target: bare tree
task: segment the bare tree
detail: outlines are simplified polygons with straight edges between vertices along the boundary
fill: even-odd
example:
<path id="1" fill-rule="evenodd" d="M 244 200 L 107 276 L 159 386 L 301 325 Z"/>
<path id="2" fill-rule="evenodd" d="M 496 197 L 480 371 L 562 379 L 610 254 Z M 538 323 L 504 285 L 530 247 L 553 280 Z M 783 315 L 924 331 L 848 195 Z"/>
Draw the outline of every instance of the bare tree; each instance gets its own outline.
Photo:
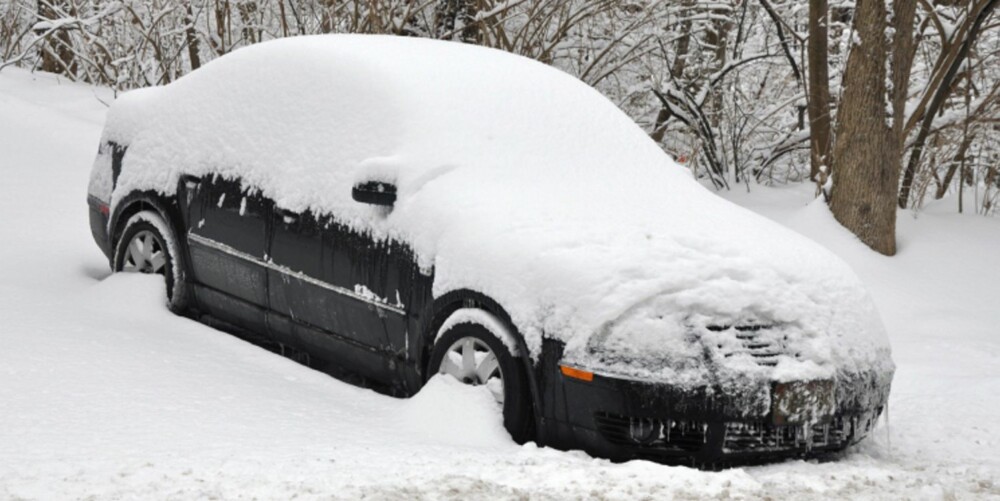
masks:
<path id="1" fill-rule="evenodd" d="M 997 6 L 999 0 L 970 0 L 967 12 L 958 28 L 951 31 L 951 37 L 946 42 L 933 70 L 931 79 L 920 99 L 906 126 L 908 132 L 920 122 L 919 130 L 906 167 L 898 197 L 898 203 L 901 208 L 907 207 L 915 173 L 935 117 L 947 98 L 952 94 L 959 72 L 982 29 L 985 21 Z M 947 29 L 941 28 L 943 37 Z"/>
<path id="2" fill-rule="evenodd" d="M 891 23 L 883 0 L 858 0 L 853 22 L 859 40 L 850 51 L 844 76 L 844 92 L 838 115 L 835 147 L 833 157 L 836 163 L 830 197 L 830 206 L 835 218 L 872 249 L 886 255 L 894 255 L 896 251 L 895 227 L 896 207 L 894 199 L 898 186 L 904 124 L 904 115 L 911 58 L 905 56 L 912 52 L 914 20 L 916 0 L 898 0 L 894 1 Z"/>

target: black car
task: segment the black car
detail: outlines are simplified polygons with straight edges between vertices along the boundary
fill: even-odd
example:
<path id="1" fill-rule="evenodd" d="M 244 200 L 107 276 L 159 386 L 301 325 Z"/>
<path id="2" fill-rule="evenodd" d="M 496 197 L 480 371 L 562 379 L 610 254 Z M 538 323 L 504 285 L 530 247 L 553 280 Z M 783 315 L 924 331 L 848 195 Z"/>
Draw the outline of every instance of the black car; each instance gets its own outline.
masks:
<path id="1" fill-rule="evenodd" d="M 865 290 L 842 262 L 807 240 L 719 199 L 705 190 L 618 110 L 590 88 L 555 69 L 498 51 L 434 41 L 371 36 L 325 36 L 281 40 L 239 50 L 167 86 L 127 93 L 112 106 L 90 181 L 90 228 L 113 270 L 163 274 L 171 310 L 223 328 L 343 379 L 398 397 L 412 396 L 436 373 L 492 390 L 513 440 L 571 448 L 618 460 L 642 458 L 671 463 L 717 465 L 837 452 L 865 437 L 886 404 L 893 368 L 883 328 Z"/>

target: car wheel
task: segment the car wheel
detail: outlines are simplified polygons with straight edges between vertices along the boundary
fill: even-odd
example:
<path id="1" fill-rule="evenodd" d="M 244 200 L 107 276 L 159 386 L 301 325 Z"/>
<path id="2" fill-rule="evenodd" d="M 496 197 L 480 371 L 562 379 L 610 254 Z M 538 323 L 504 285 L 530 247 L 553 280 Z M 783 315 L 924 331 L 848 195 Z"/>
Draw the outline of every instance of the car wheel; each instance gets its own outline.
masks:
<path id="1" fill-rule="evenodd" d="M 506 345 L 485 326 L 473 323 L 459 323 L 440 333 L 432 351 L 428 375 L 447 374 L 466 384 L 486 386 L 503 409 L 504 426 L 516 442 L 523 443 L 530 439 L 532 424 L 529 391 L 522 361 L 514 357 Z"/>
<path id="2" fill-rule="evenodd" d="M 165 280 L 168 304 L 172 311 L 183 312 L 187 304 L 187 290 L 182 260 L 174 233 L 164 219 L 156 211 L 144 210 L 133 215 L 127 221 L 115 248 L 114 272 L 134 272 L 164 275 Z"/>

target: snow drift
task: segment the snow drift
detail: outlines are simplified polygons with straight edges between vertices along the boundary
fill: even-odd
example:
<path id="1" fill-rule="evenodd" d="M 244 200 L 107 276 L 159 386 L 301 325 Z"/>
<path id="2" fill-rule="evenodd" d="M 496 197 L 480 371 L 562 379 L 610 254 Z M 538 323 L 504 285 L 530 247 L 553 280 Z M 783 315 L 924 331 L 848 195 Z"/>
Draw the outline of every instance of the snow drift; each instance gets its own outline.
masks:
<path id="1" fill-rule="evenodd" d="M 844 377 L 870 372 L 889 379 L 893 370 L 886 335 L 871 299 L 852 271 L 838 258 L 802 236 L 714 196 L 665 155 L 627 116 L 594 90 L 570 76 L 539 63 L 498 51 L 445 42 L 376 36 L 339 35 L 285 39 L 241 49 L 169 85 L 126 93 L 110 109 L 103 139 L 127 146 L 122 172 L 113 187 L 107 155 L 98 156 L 89 191 L 114 205 L 133 189 L 174 194 L 181 174 L 239 177 L 247 189 L 258 189 L 283 209 L 331 214 L 359 231 L 407 243 L 435 277 L 434 295 L 465 287 L 491 296 L 508 311 L 534 357 L 539 353 L 543 336 L 566 342 L 566 360 L 604 372 L 688 386 L 703 385 L 712 377 L 774 381 Z M 742 324 L 767 326 L 778 350 L 773 365 L 754 364 L 747 353 L 728 352 L 719 334 Z M 392 181 L 398 186 L 397 201 L 391 212 L 352 201 L 351 185 L 366 180 Z"/>

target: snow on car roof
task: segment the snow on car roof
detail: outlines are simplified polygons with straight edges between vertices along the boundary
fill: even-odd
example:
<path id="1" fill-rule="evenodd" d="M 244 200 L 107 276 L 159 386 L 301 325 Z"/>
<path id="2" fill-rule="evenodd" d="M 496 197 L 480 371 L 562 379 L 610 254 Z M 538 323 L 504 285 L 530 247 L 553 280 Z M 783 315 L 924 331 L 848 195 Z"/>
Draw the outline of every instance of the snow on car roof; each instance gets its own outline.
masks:
<path id="1" fill-rule="evenodd" d="M 241 176 L 248 184 L 261 187 L 284 208 L 295 210 L 312 208 L 334 213 L 355 212 L 360 207 L 350 199 L 349 185 L 360 176 L 396 177 L 404 196 L 451 168 L 559 170 L 561 174 L 598 173 L 596 169 L 634 175 L 651 166 L 668 167 L 682 175 L 632 121 L 596 91 L 568 75 L 540 63 L 496 50 L 430 40 L 381 36 L 335 35 L 284 39 L 240 49 L 167 86 L 126 93 L 111 112 L 105 138 L 130 146 L 129 171 L 165 171 L 164 165 L 183 162 L 185 171 L 210 171 Z M 157 179 L 165 193 L 174 188 L 172 175 Z"/>
<path id="2" fill-rule="evenodd" d="M 240 49 L 169 85 L 126 93 L 111 108 L 103 139 L 129 146 L 114 194 L 109 181 L 96 174 L 92 189 L 116 202 L 134 188 L 173 194 L 180 174 L 239 176 L 247 188 L 259 190 L 283 208 L 331 214 L 359 230 L 409 243 L 425 266 L 435 267 L 434 294 L 465 288 L 488 294 L 506 308 L 535 356 L 545 335 L 567 342 L 567 352 L 585 361 L 591 335 L 638 310 L 690 323 L 693 314 L 731 324 L 744 319 L 793 326 L 789 343 L 807 360 L 786 359 L 766 377 L 829 376 L 836 370 L 856 371 L 875 365 L 891 372 L 885 333 L 870 300 L 857 278 L 840 260 L 811 241 L 713 195 L 664 154 L 640 128 L 598 92 L 557 69 L 505 52 L 448 42 L 387 36 L 332 35 L 283 39 Z M 391 213 L 352 201 L 350 186 L 361 180 L 395 181 L 399 197 Z M 649 331 L 625 335 L 636 346 L 667 346 L 676 340 L 649 325 Z M 674 352 L 652 349 L 662 366 Z M 621 325 L 644 325 L 632 318 Z M 658 378 L 681 377 L 660 371 Z"/>

